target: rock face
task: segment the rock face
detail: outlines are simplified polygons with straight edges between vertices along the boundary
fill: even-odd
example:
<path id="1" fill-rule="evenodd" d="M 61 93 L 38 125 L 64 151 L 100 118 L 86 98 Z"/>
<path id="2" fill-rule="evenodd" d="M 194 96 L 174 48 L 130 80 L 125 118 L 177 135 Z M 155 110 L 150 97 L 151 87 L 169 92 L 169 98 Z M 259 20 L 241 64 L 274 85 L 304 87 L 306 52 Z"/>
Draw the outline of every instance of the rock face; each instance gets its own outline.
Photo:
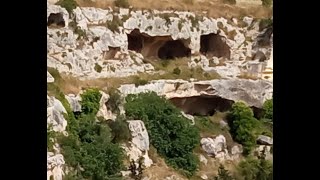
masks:
<path id="1" fill-rule="evenodd" d="M 269 160 L 273 160 L 273 155 L 271 153 L 271 146 L 265 145 L 261 145 L 257 147 L 254 152 L 256 154 L 254 155 L 260 156 L 262 155 L 263 152 L 265 156 L 265 159 Z"/>
<path id="2" fill-rule="evenodd" d="M 130 120 L 132 121 L 128 121 L 128 125 L 131 132 L 132 138 L 132 142 L 136 147 L 142 151 L 148 151 L 149 149 L 149 138 L 147 130 L 145 126 L 144 125 L 143 121 L 139 120 Z"/>
<path id="3" fill-rule="evenodd" d="M 222 135 L 218 135 L 215 139 L 209 138 L 202 138 L 200 143 L 203 150 L 210 155 L 216 156 L 221 152 L 222 152 L 226 149 L 227 145 L 226 144 L 226 140 L 224 136 Z"/>
<path id="4" fill-rule="evenodd" d="M 248 17 L 231 22 L 223 18 L 211 18 L 198 16 L 190 12 L 146 10 L 132 10 L 120 8 L 118 12 L 111 9 L 101 9 L 89 7 L 77 7 L 73 12 L 76 22 L 72 22 L 66 10 L 59 6 L 48 4 L 47 12 L 48 22 L 57 21 L 57 24 L 62 24 L 61 28 L 52 28 L 48 25 L 48 29 L 47 37 L 48 43 L 47 47 L 48 51 L 47 61 L 48 66 L 58 69 L 59 72 L 65 72 L 78 77 L 89 79 L 108 77 L 122 77 L 134 75 L 140 72 L 150 73 L 154 71 L 154 67 L 149 63 L 145 63 L 144 58 L 157 57 L 159 58 L 175 56 L 182 56 L 191 57 L 189 66 L 200 65 L 207 71 L 215 70 L 223 77 L 235 77 L 244 71 L 247 72 L 249 65 L 247 59 L 253 57 L 257 51 L 262 51 L 269 61 L 272 47 L 269 45 L 261 49 L 260 47 L 256 48 L 255 41 L 260 34 L 265 32 L 259 32 L 259 22 L 254 22 Z M 222 66 L 211 67 L 209 63 L 213 57 L 222 58 L 226 65 Z M 75 33 L 70 24 L 77 26 L 81 29 Z M 243 27 L 236 25 L 241 21 L 245 22 Z M 175 52 L 171 51 L 171 45 L 175 45 Z M 107 28 L 106 25 L 111 26 L 114 28 Z M 261 62 L 261 67 L 266 62 Z M 263 72 L 258 72 L 259 76 Z M 205 54 L 209 59 L 204 56 Z"/>
<path id="5" fill-rule="evenodd" d="M 263 135 L 259 135 L 257 140 L 260 144 L 265 145 L 272 145 L 273 143 L 273 139 L 270 137 Z"/>
<path id="6" fill-rule="evenodd" d="M 111 112 L 112 111 L 108 109 L 106 104 L 108 101 L 110 97 L 110 96 L 102 91 L 99 92 L 103 95 L 102 96 L 100 100 L 100 106 L 99 111 L 98 111 L 96 116 L 98 117 L 102 117 L 106 120 L 115 120 L 116 118 L 116 116 Z"/>
<path id="7" fill-rule="evenodd" d="M 199 157 L 200 161 L 201 162 L 205 165 L 207 165 L 208 161 L 205 157 L 204 155 L 203 157 L 202 153 Z"/>
<path id="8" fill-rule="evenodd" d="M 51 83 L 54 82 L 54 79 L 52 75 L 48 72 L 47 73 L 47 83 Z"/>
<path id="9" fill-rule="evenodd" d="M 69 94 L 70 95 L 65 95 L 65 97 L 70 105 L 72 111 L 75 112 L 80 112 L 82 111 L 80 102 L 81 100 L 81 96 L 79 95 Z"/>
<path id="10" fill-rule="evenodd" d="M 52 130 L 56 132 L 65 132 L 66 126 L 67 126 L 67 122 L 65 119 L 63 114 L 67 112 L 61 102 L 54 97 L 51 97 L 47 96 L 47 126 L 52 126 Z"/>
<path id="11" fill-rule="evenodd" d="M 165 96 L 167 99 L 197 96 L 217 96 L 226 99 L 234 101 L 242 101 L 246 102 L 250 106 L 254 106 L 260 109 L 266 99 L 271 99 L 273 91 L 273 84 L 270 82 L 262 80 L 233 79 L 216 79 L 214 80 L 206 81 L 190 82 L 182 80 L 162 80 L 152 81 L 148 84 L 141 86 L 136 87 L 132 84 L 121 85 L 119 89 L 122 94 L 126 95 L 131 94 L 135 94 L 143 92 L 153 91 L 161 96 Z"/>
<path id="12" fill-rule="evenodd" d="M 131 120 L 129 122 L 128 120 L 128 125 L 131 132 L 132 139 L 130 143 L 132 145 L 129 147 L 124 147 L 125 150 L 130 159 L 132 159 L 137 162 L 140 156 L 141 158 L 141 155 L 144 159 L 144 164 L 146 167 L 150 167 L 153 163 L 153 161 L 149 158 L 148 154 L 149 146 L 149 138 L 147 130 L 142 120 Z"/>
<path id="13" fill-rule="evenodd" d="M 63 167 L 65 163 L 64 158 L 62 154 L 55 154 L 51 152 L 47 152 L 47 180 L 51 180 L 53 177 L 53 180 L 63 180 L 64 173 L 63 168 Z"/>

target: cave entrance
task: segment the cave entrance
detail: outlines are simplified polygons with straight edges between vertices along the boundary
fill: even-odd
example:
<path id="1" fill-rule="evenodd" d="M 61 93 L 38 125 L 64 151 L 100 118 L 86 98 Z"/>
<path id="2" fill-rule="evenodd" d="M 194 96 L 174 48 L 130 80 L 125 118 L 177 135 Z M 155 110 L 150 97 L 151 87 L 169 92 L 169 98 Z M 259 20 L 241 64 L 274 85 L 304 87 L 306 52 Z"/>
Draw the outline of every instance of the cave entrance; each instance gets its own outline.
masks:
<path id="1" fill-rule="evenodd" d="M 187 47 L 187 41 L 183 40 L 174 40 L 169 36 L 150 36 L 144 33 L 141 33 L 138 29 L 134 29 L 130 34 L 127 34 L 128 42 L 128 49 L 140 53 L 145 57 L 150 57 L 164 59 L 171 59 L 183 57 L 190 57 L 191 53 L 191 49 Z"/>
<path id="2" fill-rule="evenodd" d="M 226 57 L 224 58 L 230 59 L 230 48 L 226 43 L 225 38 L 221 36 L 214 33 L 211 33 L 207 35 L 201 35 L 200 38 L 200 51 L 203 55 L 210 56 L 215 56 L 219 58 L 222 57 Z"/>
<path id="3" fill-rule="evenodd" d="M 195 116 L 213 116 L 216 111 L 223 112 L 228 110 L 232 107 L 233 101 L 216 96 L 191 96 L 193 97 L 175 98 L 170 99 L 170 103 L 171 102 L 185 113 L 188 114 Z"/>
<path id="4" fill-rule="evenodd" d="M 185 46 L 182 40 L 173 40 L 165 42 L 159 49 L 158 54 L 158 56 L 159 58 L 165 60 L 177 58 L 188 57 L 192 56 L 191 55 L 191 49 Z"/>
<path id="5" fill-rule="evenodd" d="M 220 96 L 193 96 L 191 97 L 185 97 L 179 98 L 181 97 L 173 98 L 169 99 L 170 102 L 182 111 L 187 114 L 195 116 L 210 116 L 214 115 L 216 111 L 223 112 L 229 111 L 233 105 L 234 101 L 219 97 Z M 260 119 L 262 118 L 264 114 L 264 110 L 253 106 L 249 107 L 253 110 L 254 116 L 255 118 Z"/>
<path id="6" fill-rule="evenodd" d="M 51 13 L 48 18 L 47 26 L 49 27 L 50 26 L 65 27 L 65 22 L 63 18 L 63 15 L 60 13 Z"/>

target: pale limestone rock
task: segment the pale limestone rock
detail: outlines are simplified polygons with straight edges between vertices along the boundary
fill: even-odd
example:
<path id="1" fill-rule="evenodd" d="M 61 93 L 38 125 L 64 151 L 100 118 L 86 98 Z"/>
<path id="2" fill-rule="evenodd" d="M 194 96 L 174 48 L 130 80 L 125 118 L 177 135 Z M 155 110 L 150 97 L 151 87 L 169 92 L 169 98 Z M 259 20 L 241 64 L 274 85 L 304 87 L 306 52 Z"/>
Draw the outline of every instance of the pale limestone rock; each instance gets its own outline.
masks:
<path id="1" fill-rule="evenodd" d="M 211 138 L 202 138 L 200 143 L 203 150 L 210 155 L 216 156 L 219 154 L 217 153 L 223 152 L 226 148 L 226 140 L 224 136 L 222 135 L 218 135 L 217 137 L 213 139 Z"/>
<path id="2" fill-rule="evenodd" d="M 79 95 L 69 94 L 67 95 L 65 95 L 66 100 L 67 100 L 70 105 L 72 111 L 75 112 L 80 112 L 82 111 L 81 106 L 81 97 L 79 93 Z"/>
<path id="3" fill-rule="evenodd" d="M 52 75 L 47 71 L 47 83 L 50 83 L 54 82 L 54 79 Z"/>
<path id="4" fill-rule="evenodd" d="M 205 180 L 208 179 L 207 175 L 203 174 L 202 176 L 201 174 L 201 179 Z"/>
<path id="5" fill-rule="evenodd" d="M 207 165 L 208 161 L 205 157 L 204 155 L 200 154 L 199 159 L 201 160 L 199 161 L 205 164 L 203 165 Z"/>
<path id="6" fill-rule="evenodd" d="M 126 122 L 128 122 L 129 129 L 131 132 L 132 138 L 132 142 L 136 147 L 142 151 L 148 151 L 149 149 L 149 138 L 147 130 L 143 122 L 144 121 L 138 120 L 131 120 Z"/>
<path id="7" fill-rule="evenodd" d="M 259 135 L 257 140 L 260 144 L 265 145 L 272 145 L 273 143 L 273 138 L 263 135 Z"/>
<path id="8" fill-rule="evenodd" d="M 55 154 L 51 152 L 47 152 L 47 180 L 50 180 L 52 176 L 53 178 L 53 180 L 63 180 L 64 173 L 63 171 L 63 167 L 65 163 L 64 158 L 62 154 Z"/>
<path id="9" fill-rule="evenodd" d="M 186 114 L 182 111 L 181 110 L 181 114 L 186 118 L 190 120 L 191 120 L 191 125 L 195 125 L 195 123 L 194 116 L 187 114 Z"/>
<path id="10" fill-rule="evenodd" d="M 206 81 L 190 82 L 182 80 L 176 79 L 178 80 L 158 80 L 152 81 L 148 84 L 141 86 L 135 87 L 135 84 L 126 84 L 119 87 L 120 92 L 125 96 L 129 94 L 137 94 L 142 92 L 155 91 L 159 96 L 164 96 L 169 99 L 176 97 L 190 97 L 203 95 L 214 96 L 218 96 L 227 99 L 235 101 L 242 101 L 246 102 L 250 106 L 254 106 L 260 108 L 263 104 L 266 99 L 271 99 L 273 91 L 273 85 L 271 82 L 263 80 L 234 79 L 218 79 Z M 179 88 L 176 89 L 176 84 L 179 84 Z M 199 88 L 204 87 L 206 88 Z"/>
<path id="11" fill-rule="evenodd" d="M 149 146 L 149 138 L 147 130 L 142 120 L 131 120 L 126 122 L 128 122 L 129 129 L 131 133 L 132 139 L 129 147 L 124 146 L 123 148 L 124 148 L 126 152 L 128 157 L 136 162 L 137 162 L 140 157 L 144 157 L 144 164 L 146 167 L 150 167 L 153 163 L 153 161 L 149 158 L 148 154 Z"/>
<path id="12" fill-rule="evenodd" d="M 64 132 L 66 128 L 67 124 L 67 122 L 65 119 L 63 114 L 66 114 L 67 112 L 61 102 L 54 97 L 51 97 L 47 96 L 47 126 L 52 126 L 52 130 L 56 132 Z"/>
<path id="13" fill-rule="evenodd" d="M 116 115 L 113 114 L 111 110 L 108 109 L 106 104 L 108 101 L 110 97 L 110 96 L 102 91 L 100 91 L 101 95 L 102 95 L 99 103 L 100 105 L 100 107 L 98 111 L 96 116 L 98 117 L 102 117 L 106 120 L 114 120 L 116 119 Z"/>

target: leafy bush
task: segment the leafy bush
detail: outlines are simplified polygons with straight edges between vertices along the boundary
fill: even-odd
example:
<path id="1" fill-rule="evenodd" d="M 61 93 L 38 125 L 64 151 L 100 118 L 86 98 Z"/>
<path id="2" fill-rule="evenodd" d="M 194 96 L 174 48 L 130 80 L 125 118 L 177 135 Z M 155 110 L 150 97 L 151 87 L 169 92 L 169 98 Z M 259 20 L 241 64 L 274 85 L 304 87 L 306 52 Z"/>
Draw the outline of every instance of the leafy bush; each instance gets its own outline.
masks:
<path id="1" fill-rule="evenodd" d="M 244 178 L 246 180 L 258 180 L 256 179 L 263 180 L 272 180 L 273 178 L 273 166 L 271 162 L 263 159 L 246 159 L 248 160 L 241 161 L 238 168 L 240 173 Z"/>
<path id="2" fill-rule="evenodd" d="M 82 112 L 76 119 L 72 111 L 68 112 L 68 116 L 66 116 L 68 123 L 67 130 L 70 136 L 66 137 L 62 135 L 56 137 L 61 147 L 61 151 L 64 156 L 67 165 L 73 168 L 73 175 L 68 176 L 68 179 L 110 179 L 111 176 L 119 173 L 123 166 L 122 164 L 124 156 L 122 148 L 117 144 L 111 143 L 111 135 L 110 128 L 106 125 L 97 123 L 95 116 L 98 110 L 101 96 L 100 92 L 96 89 L 90 89 L 81 95 L 82 97 Z"/>
<path id="3" fill-rule="evenodd" d="M 82 101 L 81 99 L 82 112 L 85 114 L 94 114 L 94 115 L 98 112 L 100 105 L 100 103 L 99 103 L 102 96 L 98 89 L 88 89 L 82 94 L 81 95 Z"/>
<path id="4" fill-rule="evenodd" d="M 221 163 L 218 170 L 218 175 L 213 179 L 216 180 L 234 180 L 234 179 L 231 175 L 229 171 L 225 169 L 225 168 Z"/>
<path id="5" fill-rule="evenodd" d="M 114 1 L 115 5 L 115 6 L 124 8 L 128 8 L 129 7 L 129 3 L 128 0 L 116 0 Z"/>
<path id="6" fill-rule="evenodd" d="M 271 100 L 266 100 L 263 105 L 263 108 L 265 112 L 264 117 L 265 118 L 273 120 L 273 99 L 269 99 Z"/>
<path id="7" fill-rule="evenodd" d="M 173 74 L 180 75 L 181 71 L 180 68 L 177 67 L 173 69 Z"/>
<path id="8" fill-rule="evenodd" d="M 107 103 L 107 105 L 108 109 L 109 109 L 113 112 L 114 112 L 118 113 L 119 109 L 120 108 L 118 108 L 121 103 L 122 100 L 119 90 L 114 88 L 112 88 L 108 90 L 108 93 L 110 97 Z"/>
<path id="9" fill-rule="evenodd" d="M 232 105 L 232 107 L 231 111 L 228 117 L 231 133 L 234 139 L 240 143 L 244 146 L 244 152 L 245 154 L 249 154 L 255 145 L 256 143 L 256 138 L 254 134 L 254 130 L 258 125 L 258 121 L 252 116 L 254 115 L 252 109 L 251 109 L 243 102 L 237 102 Z"/>
<path id="10" fill-rule="evenodd" d="M 272 3 L 273 0 L 260 0 L 262 1 L 262 5 L 265 7 L 271 7 Z"/>
<path id="11" fill-rule="evenodd" d="M 143 171 L 145 167 L 144 168 L 143 159 L 144 161 L 143 157 L 140 157 L 138 161 L 138 166 L 136 166 L 136 164 L 134 160 L 131 160 L 129 169 L 131 172 L 131 176 L 130 174 L 131 178 L 133 178 L 135 180 L 141 180 L 143 176 Z"/>
<path id="12" fill-rule="evenodd" d="M 139 85 L 144 85 L 148 83 L 148 80 L 142 79 L 138 76 L 137 75 L 134 79 L 133 83 L 134 83 L 136 87 L 141 86 Z"/>
<path id="13" fill-rule="evenodd" d="M 71 14 L 73 9 L 75 9 L 78 5 L 76 1 L 74 0 L 60 0 L 55 4 L 58 5 L 59 5 L 67 10 L 69 14 Z"/>
<path id="14" fill-rule="evenodd" d="M 193 149 L 198 145 L 200 140 L 199 133 L 196 128 L 190 125 L 189 120 L 182 116 L 179 109 L 178 109 L 162 97 L 157 96 L 157 94 L 153 92 L 147 92 L 149 93 L 131 94 L 126 97 L 126 101 L 125 108 L 127 116 L 133 119 L 139 119 L 143 120 L 149 133 L 150 139 L 150 143 L 156 148 L 158 153 L 165 158 L 170 165 L 178 169 L 181 169 L 185 171 L 186 175 L 190 176 L 194 174 L 198 166 L 197 158 L 192 153 Z"/>
<path id="15" fill-rule="evenodd" d="M 259 31 L 263 31 L 262 30 L 273 25 L 273 20 L 270 18 L 266 19 L 261 19 L 259 23 Z"/>
<path id="16" fill-rule="evenodd" d="M 96 72 L 101 73 L 102 69 L 102 67 L 97 63 L 96 63 L 94 68 Z"/>
<path id="17" fill-rule="evenodd" d="M 110 129 L 104 125 L 100 125 L 95 122 L 95 118 L 93 114 L 86 115 L 84 114 L 78 119 L 79 123 L 79 128 L 76 134 L 71 134 L 67 137 L 63 136 L 60 137 L 59 140 L 61 146 L 62 152 L 68 165 L 77 169 L 78 175 L 87 178 L 94 177 L 94 179 L 108 179 L 108 176 L 118 173 L 122 167 L 122 160 L 124 156 L 121 147 L 117 144 L 111 143 L 111 136 Z M 85 171 L 79 171 L 79 164 L 84 170 Z"/>
<path id="18" fill-rule="evenodd" d="M 112 32 L 116 32 L 120 33 L 119 26 L 122 26 L 123 24 L 123 23 L 120 18 L 116 15 L 114 15 L 112 21 L 107 21 L 107 25 L 106 23 L 108 30 L 109 28 Z"/>
<path id="19" fill-rule="evenodd" d="M 131 137 L 130 131 L 128 125 L 128 124 L 124 116 L 120 116 L 120 114 L 116 119 L 115 121 L 110 121 L 109 124 L 110 129 L 111 127 L 113 137 L 112 140 L 112 142 L 128 142 Z"/>

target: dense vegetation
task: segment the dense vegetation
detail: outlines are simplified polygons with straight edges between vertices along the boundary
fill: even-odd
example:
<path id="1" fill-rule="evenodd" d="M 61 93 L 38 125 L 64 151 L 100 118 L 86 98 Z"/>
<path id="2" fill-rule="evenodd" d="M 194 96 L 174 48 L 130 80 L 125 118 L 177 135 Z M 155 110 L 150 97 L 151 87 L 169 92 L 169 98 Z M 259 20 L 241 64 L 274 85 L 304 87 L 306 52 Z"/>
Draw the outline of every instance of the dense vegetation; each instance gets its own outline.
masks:
<path id="1" fill-rule="evenodd" d="M 250 158 L 246 160 L 241 161 L 238 168 L 241 175 L 243 176 L 244 180 L 272 180 L 273 178 L 273 166 L 271 162 L 267 160 L 263 159 L 252 159 Z"/>
<path id="2" fill-rule="evenodd" d="M 149 92 L 147 93 L 142 93 L 134 95 L 127 95 L 125 107 L 127 117 L 131 117 L 133 119 L 140 119 L 144 121 L 150 137 L 150 143 L 156 148 L 158 153 L 166 159 L 167 163 L 174 167 L 183 171 L 188 177 L 194 174 L 198 167 L 198 158 L 192 154 L 194 148 L 199 144 L 200 140 L 199 133 L 196 128 L 190 125 L 190 121 L 181 115 L 180 110 L 163 98 L 158 96 L 153 92 Z"/>
<path id="3" fill-rule="evenodd" d="M 254 133 L 254 129 L 257 127 L 259 122 L 254 118 L 253 110 L 249 107 L 243 102 L 237 102 L 232 105 L 232 108 L 229 115 L 229 119 L 230 131 L 234 139 L 243 145 L 245 154 L 249 154 L 252 150 L 254 147 L 256 143 L 256 138 Z"/>
<path id="4" fill-rule="evenodd" d="M 67 10 L 69 14 L 71 14 L 73 10 L 74 9 L 78 6 L 77 2 L 74 0 L 60 0 L 55 4 L 59 5 Z"/>
<path id="5" fill-rule="evenodd" d="M 124 155 L 120 146 L 111 142 L 112 138 L 111 131 L 107 125 L 98 123 L 96 121 L 95 114 L 97 113 L 99 106 L 99 102 L 101 95 L 97 89 L 90 89 L 81 95 L 82 99 L 81 103 L 82 107 L 82 113 L 76 117 L 73 114 L 69 109 L 68 116 L 66 116 L 68 123 L 67 130 L 70 136 L 66 137 L 61 135 L 57 138 L 60 145 L 66 162 L 68 166 L 72 167 L 74 174 L 72 178 L 68 176 L 69 179 L 84 179 L 82 178 L 91 179 L 110 179 L 110 176 L 117 174 L 121 169 L 123 167 L 122 162 Z"/>
<path id="6" fill-rule="evenodd" d="M 273 120 L 273 99 L 269 99 L 271 100 L 266 100 L 263 105 L 263 106 L 264 112 L 265 110 L 264 118 L 268 119 Z"/>
<path id="7" fill-rule="evenodd" d="M 234 179 L 229 171 L 225 169 L 225 168 L 221 163 L 218 170 L 218 175 L 214 177 L 215 178 L 211 180 L 234 180 Z"/>

